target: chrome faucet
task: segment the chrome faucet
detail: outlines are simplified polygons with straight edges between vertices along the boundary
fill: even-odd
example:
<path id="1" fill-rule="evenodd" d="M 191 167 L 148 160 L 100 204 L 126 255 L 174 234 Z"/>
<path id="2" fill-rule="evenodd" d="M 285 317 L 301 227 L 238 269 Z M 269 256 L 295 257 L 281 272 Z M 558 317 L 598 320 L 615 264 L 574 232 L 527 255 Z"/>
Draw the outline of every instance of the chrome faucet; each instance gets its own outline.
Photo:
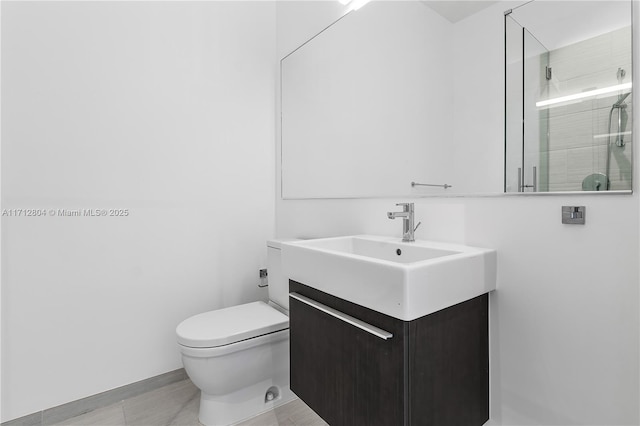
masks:
<path id="1" fill-rule="evenodd" d="M 397 203 L 396 206 L 403 206 L 403 212 L 388 212 L 387 215 L 389 219 L 402 218 L 403 220 L 403 235 L 402 242 L 411 242 L 415 241 L 414 234 L 415 230 L 420 226 L 421 222 L 419 222 L 414 228 L 414 203 Z"/>

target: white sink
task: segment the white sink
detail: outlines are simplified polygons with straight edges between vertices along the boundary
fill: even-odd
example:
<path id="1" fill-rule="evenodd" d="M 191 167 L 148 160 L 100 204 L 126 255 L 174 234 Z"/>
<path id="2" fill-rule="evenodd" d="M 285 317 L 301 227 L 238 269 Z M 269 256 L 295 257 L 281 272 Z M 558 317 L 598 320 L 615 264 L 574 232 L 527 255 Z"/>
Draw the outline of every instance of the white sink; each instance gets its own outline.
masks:
<path id="1" fill-rule="evenodd" d="M 282 266 L 285 277 L 354 303 L 402 320 L 409 321 L 454 305 L 491 291 L 496 288 L 496 250 L 445 243 L 418 240 L 411 243 L 404 243 L 398 238 L 362 235 L 287 242 L 282 244 Z"/>

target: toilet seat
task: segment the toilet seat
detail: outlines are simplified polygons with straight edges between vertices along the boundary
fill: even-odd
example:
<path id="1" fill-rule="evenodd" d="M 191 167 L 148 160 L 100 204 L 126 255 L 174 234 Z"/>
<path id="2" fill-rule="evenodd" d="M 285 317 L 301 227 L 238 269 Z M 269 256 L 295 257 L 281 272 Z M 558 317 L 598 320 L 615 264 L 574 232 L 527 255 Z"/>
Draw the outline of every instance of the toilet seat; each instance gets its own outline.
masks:
<path id="1" fill-rule="evenodd" d="M 245 340 L 287 329 L 289 328 L 289 318 L 274 308 L 263 302 L 254 302 L 207 312 L 190 317 L 179 324 L 176 330 L 179 345 L 191 348 L 213 348 L 228 345 Z"/>

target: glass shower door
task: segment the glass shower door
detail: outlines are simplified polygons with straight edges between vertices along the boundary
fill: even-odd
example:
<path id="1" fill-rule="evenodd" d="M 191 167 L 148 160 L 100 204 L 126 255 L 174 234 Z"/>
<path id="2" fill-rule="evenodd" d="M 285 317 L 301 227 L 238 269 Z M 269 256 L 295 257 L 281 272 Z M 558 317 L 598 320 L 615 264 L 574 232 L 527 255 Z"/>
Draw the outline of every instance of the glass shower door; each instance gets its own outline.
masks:
<path id="1" fill-rule="evenodd" d="M 541 109 L 536 106 L 536 101 L 547 97 L 549 81 L 553 70 L 549 65 L 549 52 L 527 29 L 523 27 L 523 49 L 524 53 L 523 66 L 524 96 L 523 105 L 524 141 L 522 165 L 522 184 L 521 192 L 546 192 L 548 188 L 548 143 L 549 130 L 548 109 Z"/>
<path id="2" fill-rule="evenodd" d="M 536 100 L 547 96 L 548 78 L 550 72 L 548 51 L 528 30 L 507 15 L 505 15 L 505 65 L 506 69 L 505 92 L 509 94 L 505 99 L 505 127 L 506 139 L 512 142 L 506 147 L 505 164 L 505 192 L 535 192 L 548 189 L 548 113 L 546 109 L 541 110 L 536 107 Z"/>
<path id="3" fill-rule="evenodd" d="M 522 167 L 524 155 L 524 115 L 523 111 L 524 99 L 523 61 L 524 57 L 523 27 L 508 15 L 505 15 L 505 177 L 504 182 L 505 192 L 521 192 L 522 186 Z"/>

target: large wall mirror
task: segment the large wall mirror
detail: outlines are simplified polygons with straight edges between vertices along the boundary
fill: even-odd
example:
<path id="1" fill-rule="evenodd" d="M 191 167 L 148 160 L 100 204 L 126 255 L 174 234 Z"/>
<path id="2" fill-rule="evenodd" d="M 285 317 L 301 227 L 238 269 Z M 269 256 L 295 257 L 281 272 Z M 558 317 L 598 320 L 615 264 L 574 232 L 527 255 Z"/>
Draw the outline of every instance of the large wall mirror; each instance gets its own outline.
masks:
<path id="1" fill-rule="evenodd" d="M 533 1 L 505 13 L 505 192 L 623 191 L 630 192 L 632 188 L 633 149 L 632 126 L 632 1 Z"/>
<path id="2" fill-rule="evenodd" d="M 490 1 L 462 2 L 417 1 L 374 1 L 346 15 L 281 60 L 281 194 L 284 199 L 399 197 L 493 194 L 507 192 L 630 191 L 632 187 L 631 1 L 528 1 L 503 16 L 506 3 Z M 437 9 L 446 6 L 485 8 L 477 14 L 467 12 L 461 20 Z"/>

